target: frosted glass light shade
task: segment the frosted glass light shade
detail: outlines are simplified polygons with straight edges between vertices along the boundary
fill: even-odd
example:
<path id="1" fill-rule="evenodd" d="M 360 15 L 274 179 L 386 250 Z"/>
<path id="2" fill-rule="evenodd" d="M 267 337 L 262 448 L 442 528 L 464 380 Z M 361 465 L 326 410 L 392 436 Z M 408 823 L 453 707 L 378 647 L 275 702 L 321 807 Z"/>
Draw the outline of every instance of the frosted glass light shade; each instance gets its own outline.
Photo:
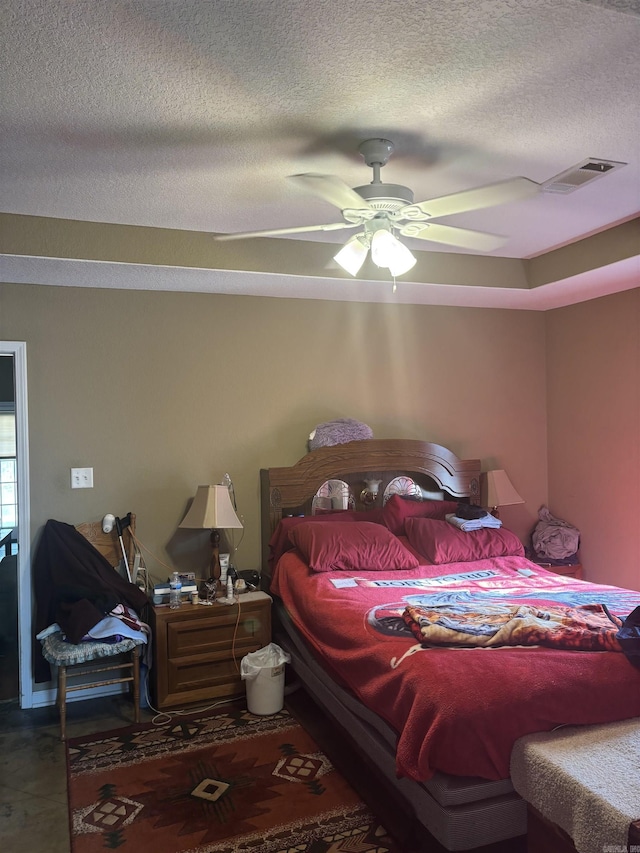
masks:
<path id="1" fill-rule="evenodd" d="M 334 257 L 334 260 L 347 272 L 355 276 L 359 271 L 363 264 L 369 248 L 360 241 L 356 235 L 350 239 Z"/>
<path id="2" fill-rule="evenodd" d="M 180 528 L 200 529 L 232 529 L 244 527 L 235 512 L 227 486 L 223 485 L 205 485 L 198 487 L 195 497 L 185 517 L 179 525 Z"/>
<path id="3" fill-rule="evenodd" d="M 408 272 L 416 263 L 416 259 L 405 245 L 400 242 L 390 231 L 382 228 L 374 232 L 371 243 L 371 251 L 372 259 L 377 266 L 384 268 L 388 268 L 394 277 Z"/>

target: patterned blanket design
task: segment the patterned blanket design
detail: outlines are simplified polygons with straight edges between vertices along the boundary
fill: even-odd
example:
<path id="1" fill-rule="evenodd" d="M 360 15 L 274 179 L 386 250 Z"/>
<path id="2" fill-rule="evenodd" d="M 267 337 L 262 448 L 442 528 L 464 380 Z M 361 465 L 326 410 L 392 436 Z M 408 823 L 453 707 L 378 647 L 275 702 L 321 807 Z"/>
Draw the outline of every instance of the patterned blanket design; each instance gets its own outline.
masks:
<path id="1" fill-rule="evenodd" d="M 498 577 L 498 572 L 489 570 L 475 575 L 484 574 L 483 578 L 475 580 L 474 586 L 456 586 L 466 580 L 464 575 L 446 575 L 413 582 L 413 587 L 425 586 L 424 592 L 406 594 L 399 600 L 374 607 L 368 612 L 367 620 L 370 626 L 381 634 L 411 636 L 431 645 L 484 645 L 497 646 L 501 643 L 450 642 L 436 643 L 435 638 L 430 640 L 416 633 L 411 614 L 436 611 L 444 615 L 450 613 L 487 613 L 508 608 L 523 609 L 529 607 L 532 611 L 589 613 L 595 605 L 610 618 L 601 624 L 615 635 L 623 621 L 620 617 L 626 616 L 637 604 L 640 593 L 617 588 L 593 585 L 582 582 L 571 587 L 563 576 L 539 577 L 527 585 Z M 619 644 L 592 647 L 587 640 L 586 646 L 552 644 L 559 648 L 574 648 L 621 651 Z M 366 586 L 382 588 L 400 587 L 400 583 L 366 580 Z M 401 586 L 410 586 L 405 580 Z M 560 587 L 552 586 L 557 581 Z M 358 579 L 354 583 L 364 583 Z"/>
<path id="2" fill-rule="evenodd" d="M 503 602 L 485 602 L 480 605 L 458 603 L 439 606 L 407 606 L 403 615 L 404 620 L 418 640 L 429 645 L 462 646 L 540 645 L 568 649 L 621 651 L 616 635 L 623 622 L 611 614 L 600 604 L 578 606 L 514 604 Z"/>

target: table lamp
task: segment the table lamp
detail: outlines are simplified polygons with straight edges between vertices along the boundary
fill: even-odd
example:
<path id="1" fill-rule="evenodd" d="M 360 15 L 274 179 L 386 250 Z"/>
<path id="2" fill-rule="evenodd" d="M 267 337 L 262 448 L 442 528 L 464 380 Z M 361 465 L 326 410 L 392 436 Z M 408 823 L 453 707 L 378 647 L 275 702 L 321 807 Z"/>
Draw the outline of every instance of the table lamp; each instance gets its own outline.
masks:
<path id="1" fill-rule="evenodd" d="M 212 555 L 210 576 L 217 582 L 220 578 L 221 571 L 219 555 L 220 535 L 220 530 L 229 529 L 241 529 L 243 526 L 234 509 L 227 485 L 200 485 L 185 517 L 179 525 L 180 528 L 201 529 L 211 529 Z"/>
<path id="2" fill-rule="evenodd" d="M 498 507 L 502 506 L 520 504 L 525 502 L 517 492 L 511 482 L 508 476 L 504 470 L 500 469 L 486 472 L 485 477 L 486 498 L 483 505 L 490 509 L 491 513 L 494 517 L 499 518 L 499 514 Z"/>

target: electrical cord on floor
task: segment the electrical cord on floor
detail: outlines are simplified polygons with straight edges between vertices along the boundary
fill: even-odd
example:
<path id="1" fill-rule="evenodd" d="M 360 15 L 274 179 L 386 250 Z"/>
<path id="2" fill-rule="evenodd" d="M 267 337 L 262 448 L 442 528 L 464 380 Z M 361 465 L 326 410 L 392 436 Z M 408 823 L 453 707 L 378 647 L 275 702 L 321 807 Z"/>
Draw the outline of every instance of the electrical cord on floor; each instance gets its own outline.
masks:
<path id="1" fill-rule="evenodd" d="M 223 699 L 200 708 L 190 707 L 186 709 L 171 709 L 167 711 L 161 711 L 157 709 L 151 704 L 147 682 L 145 685 L 145 698 L 148 708 L 155 713 L 150 722 L 155 726 L 160 726 L 171 722 L 174 717 L 187 716 L 206 712 L 214 709 L 222 705 L 226 705 L 238 701 L 245 700 L 246 696 L 241 696 Z"/>

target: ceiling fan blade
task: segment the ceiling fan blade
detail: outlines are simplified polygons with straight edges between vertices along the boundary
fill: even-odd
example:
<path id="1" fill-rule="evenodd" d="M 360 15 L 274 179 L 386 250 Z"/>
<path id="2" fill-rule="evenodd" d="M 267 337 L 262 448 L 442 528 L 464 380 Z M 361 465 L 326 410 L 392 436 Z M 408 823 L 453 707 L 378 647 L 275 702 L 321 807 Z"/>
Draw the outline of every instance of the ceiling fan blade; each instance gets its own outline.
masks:
<path id="1" fill-rule="evenodd" d="M 407 206 L 407 208 L 416 207 L 431 217 L 440 217 L 494 206 L 530 197 L 538 193 L 541 185 L 522 176 L 500 182 L 448 195 Z M 399 210 L 397 215 L 402 218 L 403 210 Z"/>
<path id="2" fill-rule="evenodd" d="M 501 247 L 506 243 L 506 239 L 502 236 L 435 223 L 411 222 L 400 228 L 400 234 L 406 236 L 483 252 L 488 252 Z"/>
<path id="3" fill-rule="evenodd" d="M 304 173 L 296 175 L 289 176 L 289 180 L 293 181 L 306 190 L 318 196 L 341 210 L 350 209 L 370 209 L 371 205 L 341 179 L 336 176 L 313 173 Z"/>
<path id="4" fill-rule="evenodd" d="M 319 231 L 329 231 L 353 228 L 357 227 L 357 223 L 348 223 L 343 222 L 309 226 L 301 226 L 250 232 L 244 232 L 215 235 L 214 238 L 218 241 L 229 241 L 257 237 L 272 236 Z"/>

